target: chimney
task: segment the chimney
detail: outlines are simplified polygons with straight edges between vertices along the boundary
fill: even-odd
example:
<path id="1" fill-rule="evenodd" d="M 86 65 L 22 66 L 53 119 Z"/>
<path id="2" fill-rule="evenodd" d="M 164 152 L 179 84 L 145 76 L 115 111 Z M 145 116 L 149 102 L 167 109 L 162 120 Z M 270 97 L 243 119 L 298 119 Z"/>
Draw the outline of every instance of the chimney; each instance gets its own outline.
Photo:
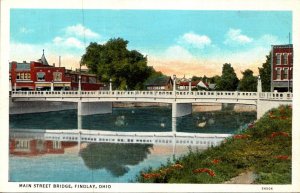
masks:
<path id="1" fill-rule="evenodd" d="M 59 67 L 61 67 L 61 56 L 59 56 Z"/>
<path id="2" fill-rule="evenodd" d="M 26 63 L 26 61 L 23 61 L 23 63 Z"/>
<path id="3" fill-rule="evenodd" d="M 53 63 L 53 67 L 55 67 L 55 63 Z"/>

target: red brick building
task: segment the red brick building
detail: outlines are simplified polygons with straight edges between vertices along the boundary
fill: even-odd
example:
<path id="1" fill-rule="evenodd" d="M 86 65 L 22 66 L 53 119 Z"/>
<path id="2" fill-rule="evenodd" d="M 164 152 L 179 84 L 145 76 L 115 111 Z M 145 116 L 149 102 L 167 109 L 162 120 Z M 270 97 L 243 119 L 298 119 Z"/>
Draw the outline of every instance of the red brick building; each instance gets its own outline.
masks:
<path id="1" fill-rule="evenodd" d="M 11 90 L 78 90 L 79 72 L 64 69 L 66 67 L 55 67 L 55 65 L 49 65 L 43 52 L 42 58 L 36 62 L 32 61 L 28 63 L 24 61 L 20 63 L 14 61 L 10 63 L 10 86 Z M 103 84 L 100 83 L 96 75 L 93 74 L 81 73 L 81 78 L 82 82 L 81 87 L 82 90 L 99 90 L 103 88 Z"/>
<path id="2" fill-rule="evenodd" d="M 286 92 L 291 91 L 292 93 L 293 87 L 293 46 L 292 44 L 289 44 L 285 45 L 274 45 L 272 46 L 271 55 L 271 92 L 275 91 L 275 90 L 279 92 Z"/>
<path id="3" fill-rule="evenodd" d="M 22 138 L 18 138 L 14 139 L 10 139 L 9 144 L 9 153 L 18 156 L 39 156 L 47 154 L 64 154 L 66 148 L 70 148 L 75 146 L 79 143 L 77 142 L 72 142 L 45 140 L 30 139 Z"/>

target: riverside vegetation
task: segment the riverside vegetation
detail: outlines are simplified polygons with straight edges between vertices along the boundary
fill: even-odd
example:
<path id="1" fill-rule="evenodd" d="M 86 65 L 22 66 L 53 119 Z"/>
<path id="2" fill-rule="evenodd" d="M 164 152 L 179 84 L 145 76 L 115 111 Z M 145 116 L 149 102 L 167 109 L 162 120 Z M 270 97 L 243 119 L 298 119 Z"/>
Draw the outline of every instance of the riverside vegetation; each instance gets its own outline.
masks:
<path id="1" fill-rule="evenodd" d="M 220 145 L 200 152 L 199 150 L 194 151 L 190 150 L 188 154 L 178 158 L 169 161 L 165 164 L 156 169 L 150 168 L 143 170 L 136 178 L 137 182 L 150 183 L 222 183 L 226 182 L 242 173 L 252 171 L 255 175 L 255 179 L 254 183 L 259 184 L 290 184 L 291 182 L 292 134 L 292 106 L 280 106 L 279 108 L 273 109 L 268 112 L 255 123 L 249 124 L 248 128 L 227 139 Z"/>

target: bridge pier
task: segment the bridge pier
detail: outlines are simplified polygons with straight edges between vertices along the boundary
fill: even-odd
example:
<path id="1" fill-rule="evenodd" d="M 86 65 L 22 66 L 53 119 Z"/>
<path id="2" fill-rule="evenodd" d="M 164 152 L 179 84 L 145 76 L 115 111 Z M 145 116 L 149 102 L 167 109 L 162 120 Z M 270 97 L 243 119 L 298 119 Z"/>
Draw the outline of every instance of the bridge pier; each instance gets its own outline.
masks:
<path id="1" fill-rule="evenodd" d="M 77 114 L 78 116 L 87 115 L 99 114 L 112 113 L 112 102 L 83 102 L 79 101 L 78 103 L 77 110 Z"/>
<path id="2" fill-rule="evenodd" d="M 282 101 L 274 100 L 258 100 L 257 103 L 257 119 L 261 118 L 265 113 L 273 108 L 276 108 L 280 106 L 281 105 L 292 105 L 292 101 L 288 100 L 280 100 Z"/>
<path id="3" fill-rule="evenodd" d="M 172 118 L 179 117 L 181 117 L 192 113 L 192 103 L 172 103 Z"/>

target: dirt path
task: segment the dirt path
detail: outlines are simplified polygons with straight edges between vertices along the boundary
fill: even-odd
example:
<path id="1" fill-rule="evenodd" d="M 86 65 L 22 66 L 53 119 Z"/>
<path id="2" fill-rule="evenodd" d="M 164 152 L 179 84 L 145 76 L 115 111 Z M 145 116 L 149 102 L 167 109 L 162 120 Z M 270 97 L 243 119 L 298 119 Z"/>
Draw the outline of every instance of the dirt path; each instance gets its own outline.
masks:
<path id="1" fill-rule="evenodd" d="M 249 171 L 242 173 L 238 176 L 233 178 L 230 180 L 228 181 L 224 183 L 226 184 L 252 184 L 255 180 L 256 176 L 253 171 Z"/>

